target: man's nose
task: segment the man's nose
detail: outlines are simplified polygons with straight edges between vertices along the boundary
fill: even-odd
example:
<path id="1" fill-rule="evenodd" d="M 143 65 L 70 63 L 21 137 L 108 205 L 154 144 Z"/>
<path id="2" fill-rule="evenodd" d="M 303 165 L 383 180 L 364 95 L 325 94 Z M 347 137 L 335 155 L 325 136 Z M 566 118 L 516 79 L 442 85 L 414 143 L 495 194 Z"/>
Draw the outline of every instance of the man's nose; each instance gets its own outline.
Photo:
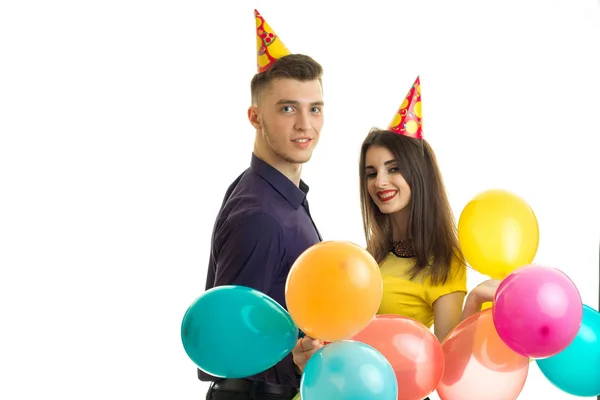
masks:
<path id="1" fill-rule="evenodd" d="M 295 129 L 301 131 L 306 132 L 310 130 L 311 128 L 309 117 L 305 112 L 301 112 L 303 113 L 299 113 L 296 119 L 295 124 Z"/>

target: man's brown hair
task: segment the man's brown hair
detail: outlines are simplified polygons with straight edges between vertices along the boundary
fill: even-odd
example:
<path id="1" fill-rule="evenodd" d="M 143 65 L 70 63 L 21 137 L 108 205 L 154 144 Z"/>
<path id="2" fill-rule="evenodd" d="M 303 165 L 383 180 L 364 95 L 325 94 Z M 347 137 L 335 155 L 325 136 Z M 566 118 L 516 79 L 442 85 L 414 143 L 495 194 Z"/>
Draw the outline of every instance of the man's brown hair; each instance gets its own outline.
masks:
<path id="1" fill-rule="evenodd" d="M 293 79 L 301 81 L 306 81 L 319 80 L 322 86 L 323 69 L 321 65 L 309 56 L 301 54 L 290 54 L 276 60 L 270 69 L 264 72 L 256 74 L 251 81 L 251 100 L 253 105 L 257 105 L 260 92 L 270 85 L 273 80 L 280 79 Z"/>

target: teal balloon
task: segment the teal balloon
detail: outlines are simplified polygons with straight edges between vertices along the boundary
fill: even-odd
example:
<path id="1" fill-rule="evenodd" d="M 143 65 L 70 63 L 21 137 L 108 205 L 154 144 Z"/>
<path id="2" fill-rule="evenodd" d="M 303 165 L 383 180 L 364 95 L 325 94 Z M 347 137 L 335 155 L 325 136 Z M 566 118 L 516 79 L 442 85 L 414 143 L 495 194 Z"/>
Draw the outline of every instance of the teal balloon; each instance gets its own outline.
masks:
<path id="1" fill-rule="evenodd" d="M 328 344 L 317 351 L 309 360 L 306 365 L 301 379 L 300 392 L 302 400 L 396 400 L 398 393 L 398 385 L 394 370 L 391 365 L 383 355 L 372 347 L 360 342 L 346 340 Z"/>
<path id="2" fill-rule="evenodd" d="M 563 391 L 576 396 L 593 397 L 600 395 L 600 313 L 584 304 L 582 322 L 580 328 L 574 340 L 561 352 L 548 358 L 536 359 L 537 364 L 544 375 L 550 382 Z"/>
<path id="3" fill-rule="evenodd" d="M 181 327 L 181 337 L 183 346 L 189 358 L 196 364 L 199 369 L 211 375 L 222 378 L 244 378 L 264 371 L 275 365 L 291 352 L 298 339 L 298 328 L 287 311 L 278 303 L 266 294 L 248 287 L 228 285 L 216 287 L 205 292 L 189 307 L 184 316 Z"/>

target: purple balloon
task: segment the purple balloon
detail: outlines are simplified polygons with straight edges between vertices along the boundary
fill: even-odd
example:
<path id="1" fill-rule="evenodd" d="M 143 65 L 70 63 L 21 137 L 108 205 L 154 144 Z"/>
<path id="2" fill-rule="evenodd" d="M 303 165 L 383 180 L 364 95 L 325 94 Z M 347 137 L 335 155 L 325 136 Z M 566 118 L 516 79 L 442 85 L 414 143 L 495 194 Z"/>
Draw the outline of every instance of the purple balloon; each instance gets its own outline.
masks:
<path id="1" fill-rule="evenodd" d="M 513 351 L 526 357 L 539 359 L 553 356 L 565 349 L 575 338 L 582 324 L 583 306 L 581 296 L 575 284 L 566 274 L 555 268 L 536 265 L 527 265 L 516 270 L 504 279 L 499 286 L 495 295 L 493 314 L 494 325 L 500 337 Z"/>

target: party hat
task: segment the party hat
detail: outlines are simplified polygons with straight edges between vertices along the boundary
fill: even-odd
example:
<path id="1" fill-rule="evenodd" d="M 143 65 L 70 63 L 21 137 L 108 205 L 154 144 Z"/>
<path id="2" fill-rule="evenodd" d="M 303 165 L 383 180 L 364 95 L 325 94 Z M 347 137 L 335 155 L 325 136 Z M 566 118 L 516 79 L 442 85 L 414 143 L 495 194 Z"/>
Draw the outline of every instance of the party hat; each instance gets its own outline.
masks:
<path id="1" fill-rule="evenodd" d="M 420 82 L 419 75 L 416 79 L 407 95 L 394 117 L 388 128 L 390 130 L 400 134 L 417 138 L 421 140 L 423 136 L 422 121 L 421 99 Z"/>
<path id="2" fill-rule="evenodd" d="M 290 54 L 290 52 L 285 45 L 268 24 L 257 10 L 255 10 L 256 30 L 257 35 L 256 39 L 257 47 L 257 62 L 258 72 L 261 73 L 267 71 L 277 59 Z"/>

